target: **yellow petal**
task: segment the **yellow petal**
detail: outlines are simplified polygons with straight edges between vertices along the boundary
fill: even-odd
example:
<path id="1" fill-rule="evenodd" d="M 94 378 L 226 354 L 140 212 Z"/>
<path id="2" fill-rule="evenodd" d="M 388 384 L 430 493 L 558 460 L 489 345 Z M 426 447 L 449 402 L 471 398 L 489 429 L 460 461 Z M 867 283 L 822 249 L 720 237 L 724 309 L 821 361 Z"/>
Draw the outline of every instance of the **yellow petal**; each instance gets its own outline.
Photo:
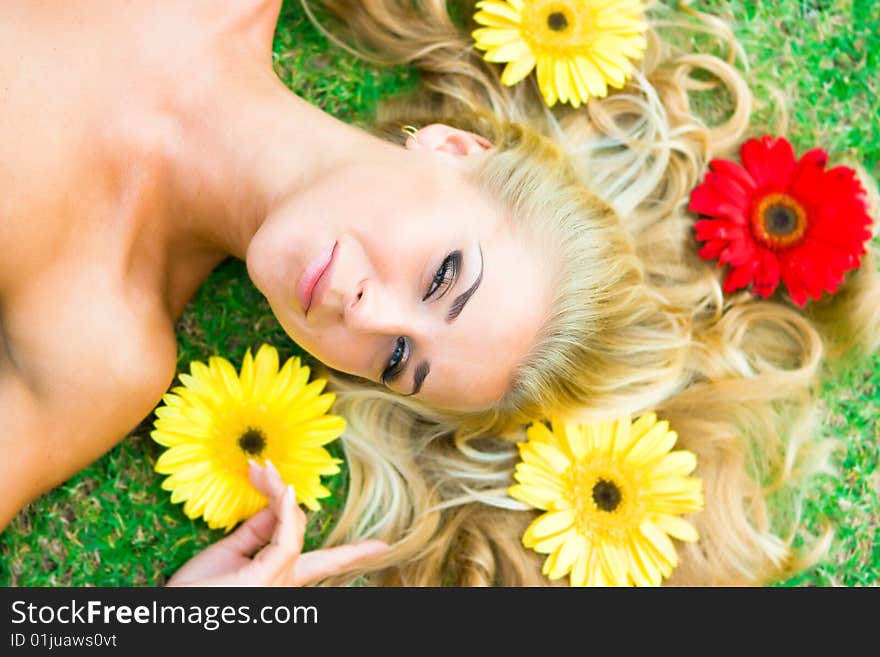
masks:
<path id="1" fill-rule="evenodd" d="M 647 492 L 653 502 L 663 502 L 667 504 L 693 504 L 702 502 L 702 483 L 700 479 L 688 477 L 676 477 L 672 476 L 650 481 Z"/>
<path id="2" fill-rule="evenodd" d="M 653 427 L 640 439 L 632 444 L 624 462 L 638 468 L 645 468 L 651 463 L 660 459 L 667 454 L 677 440 L 677 434 L 669 429 L 668 421 L 663 421 L 658 423 Z"/>
<path id="3" fill-rule="evenodd" d="M 561 478 L 556 474 L 542 467 L 537 467 L 528 463 L 518 463 L 515 469 L 514 478 L 518 483 L 538 488 L 546 488 L 553 492 L 556 496 L 560 496 L 564 495 L 567 489 Z"/>
<path id="4" fill-rule="evenodd" d="M 532 443 L 539 442 L 551 445 L 561 450 L 563 449 L 562 442 L 559 438 L 558 433 L 561 433 L 557 427 L 558 420 L 554 420 L 552 429 L 548 428 L 544 423 L 538 422 L 530 425 L 526 432 L 526 437 L 528 441 Z"/>
<path id="5" fill-rule="evenodd" d="M 582 56 L 574 57 L 575 64 L 580 75 L 590 95 L 594 97 L 603 97 L 607 95 L 607 86 L 604 78 L 593 62 L 587 58 Z M 620 428 L 620 420 L 617 424 L 617 429 L 621 443 L 618 442 L 617 435 L 615 433 L 615 445 L 621 444 L 625 446 L 628 443 L 630 422 L 628 417 L 624 426 Z"/>
<path id="6" fill-rule="evenodd" d="M 546 464 L 551 472 L 560 473 L 565 472 L 571 465 L 570 459 L 561 451 L 555 447 L 544 443 L 534 443 L 528 445 L 526 449 Z"/>
<path id="7" fill-rule="evenodd" d="M 545 513 L 531 523 L 524 534 L 523 542 L 533 543 L 538 540 L 551 536 L 569 529 L 574 524 L 574 512 L 571 510 L 563 510 L 561 511 L 554 511 Z"/>
<path id="8" fill-rule="evenodd" d="M 573 527 L 567 530 L 562 532 L 536 541 L 531 545 L 531 549 L 540 554 L 550 554 L 554 552 L 565 542 L 576 536 L 576 531 Z"/>
<path id="9" fill-rule="evenodd" d="M 588 543 L 586 547 L 579 555 L 572 567 L 570 579 L 570 585 L 576 587 L 583 587 L 588 585 L 588 563 L 592 549 Z"/>
<path id="10" fill-rule="evenodd" d="M 650 573 L 655 573 L 657 582 L 659 585 L 660 577 L 659 570 L 653 569 L 649 570 L 642 564 L 639 558 L 638 548 L 636 544 L 640 537 L 636 536 L 629 541 L 629 546 L 623 551 L 628 562 L 627 567 L 627 571 L 634 585 L 642 587 L 656 585 Z"/>
<path id="11" fill-rule="evenodd" d="M 335 400 L 335 395 L 331 394 L 324 394 L 305 404 L 298 405 L 292 409 L 284 418 L 285 424 L 289 426 L 317 418 L 326 414 L 333 404 Z"/>
<path id="12" fill-rule="evenodd" d="M 513 498 L 523 502 L 535 508 L 545 510 L 549 509 L 559 497 L 554 491 L 541 487 L 515 485 L 508 488 L 508 495 Z"/>
<path id="13" fill-rule="evenodd" d="M 552 61 L 545 57 L 538 57 L 536 64 L 537 77 L 539 88 L 543 96 L 548 107 L 552 107 L 558 98 L 555 87 L 552 74 Z"/>
<path id="14" fill-rule="evenodd" d="M 154 467 L 155 471 L 162 474 L 169 474 L 183 465 L 194 461 L 198 462 L 206 458 L 206 451 L 204 446 L 199 443 L 187 443 L 174 446 L 167 450 L 158 458 Z"/>
<path id="15" fill-rule="evenodd" d="M 296 372 L 299 368 L 299 358 L 290 358 L 284 364 L 274 378 L 271 389 L 267 395 L 266 403 L 273 404 L 283 397 L 290 390 L 296 374 Z"/>
<path id="16" fill-rule="evenodd" d="M 639 439 L 657 423 L 657 415 L 653 412 L 647 412 L 643 414 L 632 424 L 630 432 L 633 440 Z"/>
<path id="17" fill-rule="evenodd" d="M 345 420 L 337 416 L 326 416 L 312 420 L 300 425 L 295 428 L 297 444 L 302 447 L 316 447 L 324 445 L 330 442 L 341 435 L 345 428 Z"/>
<path id="18" fill-rule="evenodd" d="M 568 68 L 565 60 L 560 58 L 555 60 L 553 64 L 553 71 L 552 75 L 556 89 L 560 102 L 568 102 L 570 98 L 570 89 Z"/>
<path id="19" fill-rule="evenodd" d="M 642 585 L 659 586 L 662 582 L 664 569 L 668 569 L 668 564 L 662 563 L 649 541 L 639 534 L 635 534 L 632 538 L 631 544 L 633 549 L 631 556 L 634 563 L 638 565 L 635 569 L 637 581 L 643 581 L 648 583 Z"/>
<path id="20" fill-rule="evenodd" d="M 214 356 L 209 359 L 209 366 L 213 372 L 216 379 L 222 382 L 224 388 L 227 395 L 235 399 L 240 399 L 242 395 L 241 384 L 236 371 L 232 364 L 224 358 Z"/>
<path id="21" fill-rule="evenodd" d="M 277 350 L 269 345 L 264 343 L 259 349 L 256 357 L 254 360 L 253 386 L 250 392 L 253 398 L 261 400 L 266 399 L 271 390 L 275 378 L 278 372 L 279 366 L 279 359 Z"/>
<path id="22" fill-rule="evenodd" d="M 579 423 L 574 421 L 568 421 L 563 423 L 561 429 L 565 438 L 568 449 L 573 458 L 578 461 L 584 459 L 588 453 L 590 447 Z"/>
<path id="23" fill-rule="evenodd" d="M 610 453 L 615 431 L 615 422 L 611 421 L 602 421 L 596 424 L 596 449 L 601 453 L 605 454 Z"/>
<path id="24" fill-rule="evenodd" d="M 587 567 L 588 571 L 587 581 L 587 585 L 593 587 L 606 587 L 611 584 L 605 569 L 603 566 L 603 561 L 598 546 L 594 546 L 589 559 Z"/>
<path id="25" fill-rule="evenodd" d="M 625 35 L 636 35 L 646 31 L 647 25 L 639 16 L 629 15 L 623 12 L 603 12 L 596 18 L 595 25 L 597 31 L 621 33 Z"/>
<path id="26" fill-rule="evenodd" d="M 474 19 L 483 24 L 481 20 L 487 20 L 491 17 L 492 20 L 499 21 L 515 25 L 519 24 L 521 20 L 521 13 L 511 6 L 505 3 L 495 2 L 481 3 L 477 5 L 480 10 L 475 14 Z"/>
<path id="27" fill-rule="evenodd" d="M 663 572 L 664 576 L 668 576 L 672 568 L 678 564 L 678 557 L 674 546 L 670 538 L 653 523 L 649 520 L 645 520 L 639 527 L 639 531 L 656 551 L 658 556 L 662 558 L 661 569 L 664 564 L 669 567 Z"/>
<path id="28" fill-rule="evenodd" d="M 486 52 L 484 59 L 490 62 L 500 63 L 518 60 L 534 56 L 526 43 L 522 41 L 517 41 L 503 45 Z"/>
<path id="29" fill-rule="evenodd" d="M 594 50 L 592 59 L 609 85 L 616 88 L 621 88 L 624 84 L 628 76 L 629 65 L 626 63 L 622 64 L 609 58 L 607 54 Z"/>
<path id="30" fill-rule="evenodd" d="M 494 27 L 486 27 L 477 29 L 472 32 L 472 36 L 476 42 L 476 47 L 486 50 L 512 43 L 520 41 L 521 35 L 519 29 L 505 29 Z"/>
<path id="31" fill-rule="evenodd" d="M 507 64 L 502 74 L 501 80 L 503 85 L 510 86 L 516 84 L 526 77 L 532 70 L 535 67 L 536 59 L 530 52 L 528 57 L 521 58 Z"/>
<path id="32" fill-rule="evenodd" d="M 557 555 L 548 576 L 551 580 L 560 578 L 568 573 L 571 569 L 576 560 L 585 550 L 586 541 L 583 537 L 576 533 L 568 539 L 564 541 L 557 551 Z"/>
<path id="33" fill-rule="evenodd" d="M 598 542 L 598 549 L 602 565 L 607 575 L 610 586 L 627 586 L 629 583 L 626 566 L 627 562 L 620 549 L 616 545 L 606 541 Z"/>
<path id="34" fill-rule="evenodd" d="M 290 408 L 307 404 L 316 399 L 322 392 L 327 382 L 325 379 L 316 379 L 299 389 L 292 388 L 279 398 L 277 402 L 279 406 L 284 407 L 279 411 L 282 413 L 288 413 Z"/>
<path id="35" fill-rule="evenodd" d="M 677 516 L 665 514 L 657 514 L 652 516 L 651 520 L 656 524 L 659 529 L 676 539 L 687 542 L 696 542 L 699 538 L 698 533 L 691 523 Z"/>
<path id="36" fill-rule="evenodd" d="M 677 476 L 686 476 L 695 470 L 697 463 L 696 457 L 692 452 L 684 450 L 678 450 L 669 453 L 653 466 L 648 474 L 649 478 L 656 479 Z"/>

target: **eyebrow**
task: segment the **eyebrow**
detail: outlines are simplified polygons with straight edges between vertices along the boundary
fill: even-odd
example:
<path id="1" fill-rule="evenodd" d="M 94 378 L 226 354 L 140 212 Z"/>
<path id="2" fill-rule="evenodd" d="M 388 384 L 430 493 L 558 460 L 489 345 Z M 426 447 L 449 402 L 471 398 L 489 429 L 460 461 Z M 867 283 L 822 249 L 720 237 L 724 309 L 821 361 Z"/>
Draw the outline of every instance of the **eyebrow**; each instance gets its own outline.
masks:
<path id="1" fill-rule="evenodd" d="M 455 321 L 472 295 L 476 292 L 481 283 L 483 275 L 483 256 L 481 246 L 478 245 L 480 256 L 480 271 L 474 283 L 464 292 L 454 300 L 447 315 L 446 322 L 451 323 Z"/>
<path id="2" fill-rule="evenodd" d="M 454 322 L 460 314 L 470 298 L 477 290 L 481 283 L 483 275 L 484 263 L 481 245 L 478 245 L 480 256 L 480 270 L 478 275 L 473 284 L 453 301 L 447 314 L 446 321 L 448 324 Z M 412 396 L 418 393 L 421 389 L 425 379 L 430 370 L 430 363 L 426 360 L 422 360 L 416 368 L 414 375 L 414 385 L 412 391 L 404 396 Z"/>

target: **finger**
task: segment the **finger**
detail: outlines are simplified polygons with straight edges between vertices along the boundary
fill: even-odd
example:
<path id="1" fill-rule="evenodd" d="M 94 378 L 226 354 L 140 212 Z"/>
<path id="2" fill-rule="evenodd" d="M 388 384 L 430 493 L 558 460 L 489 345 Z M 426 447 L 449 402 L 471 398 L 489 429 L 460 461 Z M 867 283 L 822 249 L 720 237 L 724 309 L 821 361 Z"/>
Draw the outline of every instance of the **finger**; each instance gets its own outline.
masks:
<path id="1" fill-rule="evenodd" d="M 281 500 L 286 493 L 286 484 L 274 464 L 267 458 L 264 464 L 264 474 L 269 496 Z"/>
<path id="2" fill-rule="evenodd" d="M 385 542 L 377 540 L 367 540 L 362 542 L 309 552 L 300 556 L 295 565 L 294 578 L 294 585 L 299 586 L 309 585 L 338 572 L 355 566 L 387 551 L 390 547 Z"/>
<path id="3" fill-rule="evenodd" d="M 272 462 L 267 459 L 262 467 L 253 460 L 249 460 L 249 477 L 254 486 L 268 498 L 270 506 L 276 510 L 276 514 L 280 514 L 280 504 L 286 492 L 286 485 L 277 469 Z"/>
<path id="4" fill-rule="evenodd" d="M 266 474 L 262 466 L 252 459 L 248 459 L 248 477 L 253 486 L 259 491 L 268 497 L 269 496 L 268 491 L 269 489 L 265 478 Z"/>
<path id="5" fill-rule="evenodd" d="M 271 540 L 276 523 L 276 517 L 273 509 L 265 508 L 239 526 L 233 533 L 217 541 L 210 549 L 216 547 L 232 551 L 243 556 L 250 556 L 259 548 L 265 545 Z"/>
<path id="6" fill-rule="evenodd" d="M 290 579 L 294 564 L 302 549 L 306 523 L 306 516 L 296 503 L 295 494 L 292 487 L 288 486 L 281 500 L 278 517 L 270 543 L 258 553 L 254 559 L 255 567 L 259 568 L 264 576 Z"/>

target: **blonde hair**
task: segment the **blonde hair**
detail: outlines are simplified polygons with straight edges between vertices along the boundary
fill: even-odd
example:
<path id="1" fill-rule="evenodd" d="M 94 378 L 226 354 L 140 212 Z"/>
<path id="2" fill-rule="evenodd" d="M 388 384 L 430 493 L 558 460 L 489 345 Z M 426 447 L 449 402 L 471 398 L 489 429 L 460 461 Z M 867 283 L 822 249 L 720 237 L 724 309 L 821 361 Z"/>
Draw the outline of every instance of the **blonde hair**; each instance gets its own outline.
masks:
<path id="1" fill-rule="evenodd" d="M 442 122 L 484 135 L 495 147 L 474 180 L 503 207 L 526 237 L 542 240 L 559 264 L 557 290 L 546 325 L 504 400 L 484 413 L 452 414 L 332 372 L 337 411 L 349 420 L 344 442 L 349 474 L 346 505 L 325 543 L 331 546 L 370 536 L 392 542 L 392 550 L 369 569 L 327 579 L 333 585 L 359 581 L 389 585 L 547 585 L 539 570 L 543 558 L 522 547 L 521 534 L 537 513 L 506 496 L 524 423 L 562 412 L 604 417 L 655 410 L 679 433 L 679 445 L 696 453 L 705 491 L 705 510 L 691 517 L 701 536 L 699 543 L 678 546 L 681 559 L 670 584 L 765 584 L 814 563 L 828 548 L 830 533 L 818 536 L 797 554 L 792 546 L 800 526 L 799 501 L 812 475 L 829 469 L 831 441 L 823 438 L 817 406 L 817 384 L 825 364 L 872 351 L 880 339 L 880 283 L 873 249 L 836 294 L 799 310 L 781 296 L 759 301 L 747 292 L 721 295 L 722 270 L 698 258 L 687 201 L 713 157 L 735 157 L 740 142 L 765 126 L 751 126 L 752 95 L 736 65 L 740 48 L 723 21 L 687 8 L 684 14 L 652 5 L 647 54 L 627 86 L 580 109 L 546 108 L 532 79 L 510 88 L 500 84 L 498 68 L 483 61 L 467 32 L 450 17 L 445 1 L 325 0 L 321 3 L 345 22 L 356 46 L 328 33 L 337 43 L 377 62 L 414 64 L 422 71 L 420 91 L 385 103 L 373 129 L 400 140 L 399 125 Z M 725 118 L 712 124 L 692 110 L 692 95 L 713 85 L 730 99 Z M 686 46 L 694 32 L 711 38 L 720 55 L 691 52 Z M 473 2 L 458 3 L 466 22 L 472 14 Z M 784 130 L 784 114 L 774 128 Z"/>

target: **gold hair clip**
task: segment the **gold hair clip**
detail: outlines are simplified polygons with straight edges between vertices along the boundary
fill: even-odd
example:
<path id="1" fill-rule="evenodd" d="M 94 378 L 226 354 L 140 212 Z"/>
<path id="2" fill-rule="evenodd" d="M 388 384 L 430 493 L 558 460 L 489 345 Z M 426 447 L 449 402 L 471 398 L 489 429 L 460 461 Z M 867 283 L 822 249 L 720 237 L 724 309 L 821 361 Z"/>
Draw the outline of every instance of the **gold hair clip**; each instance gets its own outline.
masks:
<path id="1" fill-rule="evenodd" d="M 406 134 L 414 139 L 415 139 L 419 129 L 411 125 L 403 124 L 400 129 Z"/>

